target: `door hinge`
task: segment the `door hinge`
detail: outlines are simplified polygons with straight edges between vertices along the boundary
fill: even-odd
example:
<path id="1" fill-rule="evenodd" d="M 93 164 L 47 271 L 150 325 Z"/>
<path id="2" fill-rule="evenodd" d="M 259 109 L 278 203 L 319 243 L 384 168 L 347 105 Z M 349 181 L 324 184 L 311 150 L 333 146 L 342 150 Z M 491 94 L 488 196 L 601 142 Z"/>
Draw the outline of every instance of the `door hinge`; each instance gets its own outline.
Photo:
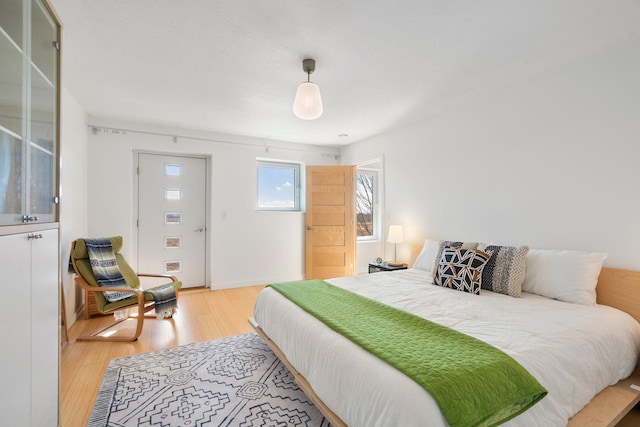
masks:
<path id="1" fill-rule="evenodd" d="M 137 219 L 136 222 L 136 227 L 139 228 L 139 219 Z"/>
<path id="2" fill-rule="evenodd" d="M 55 49 L 58 50 L 60 49 L 60 45 L 58 41 L 52 41 L 52 44 Z"/>

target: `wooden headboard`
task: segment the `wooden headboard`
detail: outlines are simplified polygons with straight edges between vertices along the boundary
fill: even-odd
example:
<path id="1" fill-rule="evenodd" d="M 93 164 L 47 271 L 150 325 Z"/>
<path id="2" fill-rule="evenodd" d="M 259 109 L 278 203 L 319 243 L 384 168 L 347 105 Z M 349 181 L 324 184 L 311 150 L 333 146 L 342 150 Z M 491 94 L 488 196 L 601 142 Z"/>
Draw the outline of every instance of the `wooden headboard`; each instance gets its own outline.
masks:
<path id="1" fill-rule="evenodd" d="M 616 308 L 629 314 L 633 317 L 640 323 L 640 271 L 636 271 L 608 268 L 602 268 L 596 289 L 597 299 L 597 303 L 610 306 Z M 422 249 L 422 245 L 413 245 L 408 265 L 412 267 L 417 257 Z"/>
<path id="2" fill-rule="evenodd" d="M 640 323 L 640 272 L 636 271 L 608 268 L 602 268 L 596 289 L 597 299 L 597 303 L 610 306 L 616 308 L 629 314 Z"/>
<path id="3" fill-rule="evenodd" d="M 408 263 L 408 268 L 412 268 L 415 262 L 423 247 L 423 245 L 415 244 L 416 245 L 412 245 L 411 250 L 410 257 Z"/>

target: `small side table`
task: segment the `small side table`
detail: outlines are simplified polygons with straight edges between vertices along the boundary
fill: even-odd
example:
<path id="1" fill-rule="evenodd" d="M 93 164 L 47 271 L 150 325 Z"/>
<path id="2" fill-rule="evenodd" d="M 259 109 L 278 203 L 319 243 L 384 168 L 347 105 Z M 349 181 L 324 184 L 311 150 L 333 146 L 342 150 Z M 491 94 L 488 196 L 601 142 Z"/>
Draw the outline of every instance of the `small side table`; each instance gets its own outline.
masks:
<path id="1" fill-rule="evenodd" d="M 388 271 L 403 270 L 408 268 L 407 264 L 403 264 L 399 266 L 392 266 L 386 263 L 387 262 L 383 262 L 381 263 L 369 263 L 368 270 L 369 273 L 372 273 L 384 271 Z"/>

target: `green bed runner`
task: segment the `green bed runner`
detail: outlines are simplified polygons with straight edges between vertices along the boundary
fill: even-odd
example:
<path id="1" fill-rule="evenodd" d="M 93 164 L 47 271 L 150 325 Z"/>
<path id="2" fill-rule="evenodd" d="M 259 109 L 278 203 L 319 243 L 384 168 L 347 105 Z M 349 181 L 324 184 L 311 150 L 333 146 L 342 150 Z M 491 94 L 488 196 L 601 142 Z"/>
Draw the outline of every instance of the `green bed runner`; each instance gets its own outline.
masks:
<path id="1" fill-rule="evenodd" d="M 407 375 L 431 394 L 450 426 L 494 426 L 503 423 L 525 411 L 543 398 L 548 392 L 530 373 L 504 352 L 482 341 L 412 314 L 355 294 L 320 280 L 310 280 L 269 285 L 274 289 L 337 332 Z"/>

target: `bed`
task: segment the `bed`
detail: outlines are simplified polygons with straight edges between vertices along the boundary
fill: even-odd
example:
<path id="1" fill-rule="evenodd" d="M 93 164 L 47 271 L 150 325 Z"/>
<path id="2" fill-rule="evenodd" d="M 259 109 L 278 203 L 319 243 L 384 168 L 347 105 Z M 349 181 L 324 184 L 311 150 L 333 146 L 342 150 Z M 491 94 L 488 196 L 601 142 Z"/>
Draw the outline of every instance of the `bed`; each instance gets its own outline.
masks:
<path id="1" fill-rule="evenodd" d="M 412 268 L 407 270 L 331 279 L 326 281 L 335 286 L 431 320 L 484 341 L 508 354 L 535 377 L 548 391 L 548 395 L 528 410 L 504 424 L 508 426 L 540 426 L 587 425 L 614 425 L 638 400 L 638 392 L 630 388 L 640 349 L 640 314 L 638 297 L 639 273 L 603 268 L 598 286 L 598 305 L 576 304 L 526 292 L 517 298 L 501 293 L 484 290 L 477 295 L 432 285 L 433 269 Z M 431 395 L 404 374 L 334 331 L 269 286 L 259 296 L 255 304 L 253 325 L 296 376 L 301 387 L 313 400 L 333 425 L 368 426 L 446 426 L 447 422 Z"/>

